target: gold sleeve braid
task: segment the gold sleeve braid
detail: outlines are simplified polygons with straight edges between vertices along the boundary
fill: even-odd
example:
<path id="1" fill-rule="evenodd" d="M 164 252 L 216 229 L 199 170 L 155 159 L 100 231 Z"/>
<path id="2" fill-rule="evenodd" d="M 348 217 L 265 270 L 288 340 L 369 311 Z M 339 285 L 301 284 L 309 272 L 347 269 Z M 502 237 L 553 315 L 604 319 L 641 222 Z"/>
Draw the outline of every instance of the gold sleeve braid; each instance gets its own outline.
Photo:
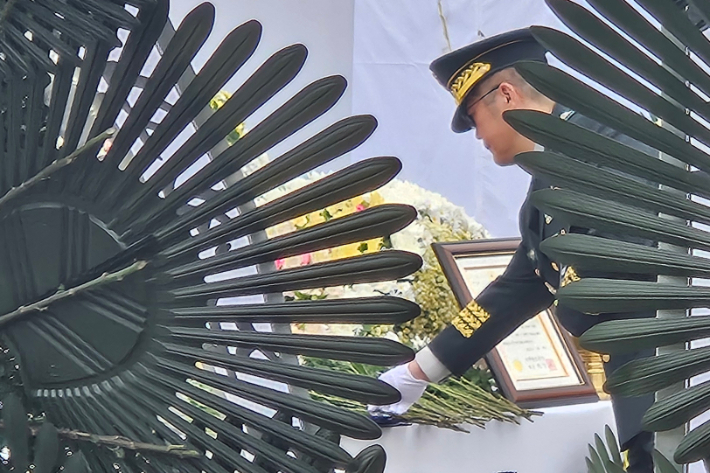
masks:
<path id="1" fill-rule="evenodd" d="M 453 320 L 452 325 L 466 338 L 470 338 L 475 331 L 490 317 L 490 314 L 473 299 L 467 306 L 463 308 Z"/>

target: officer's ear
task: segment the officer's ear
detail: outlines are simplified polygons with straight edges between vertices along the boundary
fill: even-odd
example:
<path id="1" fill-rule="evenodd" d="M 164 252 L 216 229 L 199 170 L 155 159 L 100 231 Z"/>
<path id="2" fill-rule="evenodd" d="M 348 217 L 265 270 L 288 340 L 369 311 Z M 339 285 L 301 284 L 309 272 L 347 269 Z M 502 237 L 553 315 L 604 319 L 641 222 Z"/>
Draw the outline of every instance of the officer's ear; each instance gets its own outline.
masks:
<path id="1" fill-rule="evenodd" d="M 517 90 L 513 85 L 508 82 L 502 82 L 499 87 L 499 90 L 504 100 L 507 105 L 511 105 L 518 100 L 520 96 Z"/>

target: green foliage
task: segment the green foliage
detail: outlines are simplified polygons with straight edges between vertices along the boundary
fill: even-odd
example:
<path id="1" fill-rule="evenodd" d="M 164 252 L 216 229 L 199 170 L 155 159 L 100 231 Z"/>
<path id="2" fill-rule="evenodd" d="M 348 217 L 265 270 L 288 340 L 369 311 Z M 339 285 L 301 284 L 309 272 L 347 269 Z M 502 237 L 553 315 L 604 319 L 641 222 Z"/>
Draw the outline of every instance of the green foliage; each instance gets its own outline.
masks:
<path id="1" fill-rule="evenodd" d="M 430 245 L 423 252 L 423 267 L 406 281 L 411 284 L 415 302 L 421 307 L 421 315 L 406 323 L 392 326 L 386 325 L 368 325 L 362 330 L 361 335 L 379 337 L 391 330 L 395 332 L 401 342 L 409 346 L 420 346 L 428 343 L 441 331 L 445 328 L 458 313 L 460 309 L 446 277 Z M 449 222 L 434 218 L 420 211 L 419 223 L 432 238 L 432 242 L 451 242 L 471 240 L 474 236 L 467 228 L 456 228 Z M 389 239 L 384 239 L 380 249 L 389 249 L 393 245 Z"/>
<path id="2" fill-rule="evenodd" d="M 293 296 L 285 295 L 284 298 L 286 301 L 303 300 L 320 300 L 325 299 L 329 296 L 322 290 L 310 293 L 298 291 L 294 291 Z"/>
<path id="3" fill-rule="evenodd" d="M 88 473 L 88 465 L 82 453 L 72 454 L 60 440 L 59 433 L 53 424 L 45 421 L 38 427 L 29 425 L 29 416 L 20 398 L 15 394 L 9 394 L 3 398 L 2 418 L 3 422 L 3 432 L 7 440 L 7 445 L 10 451 L 9 466 L 16 471 L 26 471 L 30 465 L 34 465 L 33 473 Z"/>

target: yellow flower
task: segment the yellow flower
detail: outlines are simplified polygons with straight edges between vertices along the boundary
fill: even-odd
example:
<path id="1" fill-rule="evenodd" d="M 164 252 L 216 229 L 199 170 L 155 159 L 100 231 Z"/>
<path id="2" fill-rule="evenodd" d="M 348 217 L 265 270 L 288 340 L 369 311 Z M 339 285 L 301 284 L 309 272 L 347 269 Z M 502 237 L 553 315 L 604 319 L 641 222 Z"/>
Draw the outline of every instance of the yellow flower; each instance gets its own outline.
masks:
<path id="1" fill-rule="evenodd" d="M 213 110 L 217 110 L 227 102 L 231 96 L 230 92 L 224 91 L 220 91 L 212 98 L 209 105 Z"/>
<path id="2" fill-rule="evenodd" d="M 370 207 L 375 207 L 373 206 L 381 205 L 385 203 L 384 199 L 380 193 L 376 191 L 374 191 L 370 193 L 369 200 Z"/>

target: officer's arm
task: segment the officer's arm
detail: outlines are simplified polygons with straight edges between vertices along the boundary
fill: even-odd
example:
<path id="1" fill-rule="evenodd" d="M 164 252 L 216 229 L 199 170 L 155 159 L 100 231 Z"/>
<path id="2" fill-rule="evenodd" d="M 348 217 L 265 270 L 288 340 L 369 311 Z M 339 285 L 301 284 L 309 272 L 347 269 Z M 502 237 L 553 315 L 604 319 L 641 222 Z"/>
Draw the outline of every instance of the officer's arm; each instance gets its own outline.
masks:
<path id="1" fill-rule="evenodd" d="M 418 353 L 416 358 L 417 364 L 430 381 L 438 382 L 450 373 L 461 375 L 487 353 L 525 322 L 552 304 L 554 298 L 543 281 L 535 272 L 525 247 L 521 244 L 516 251 L 505 272 L 484 290 L 456 316 L 450 325 L 434 338 L 428 347 Z"/>

